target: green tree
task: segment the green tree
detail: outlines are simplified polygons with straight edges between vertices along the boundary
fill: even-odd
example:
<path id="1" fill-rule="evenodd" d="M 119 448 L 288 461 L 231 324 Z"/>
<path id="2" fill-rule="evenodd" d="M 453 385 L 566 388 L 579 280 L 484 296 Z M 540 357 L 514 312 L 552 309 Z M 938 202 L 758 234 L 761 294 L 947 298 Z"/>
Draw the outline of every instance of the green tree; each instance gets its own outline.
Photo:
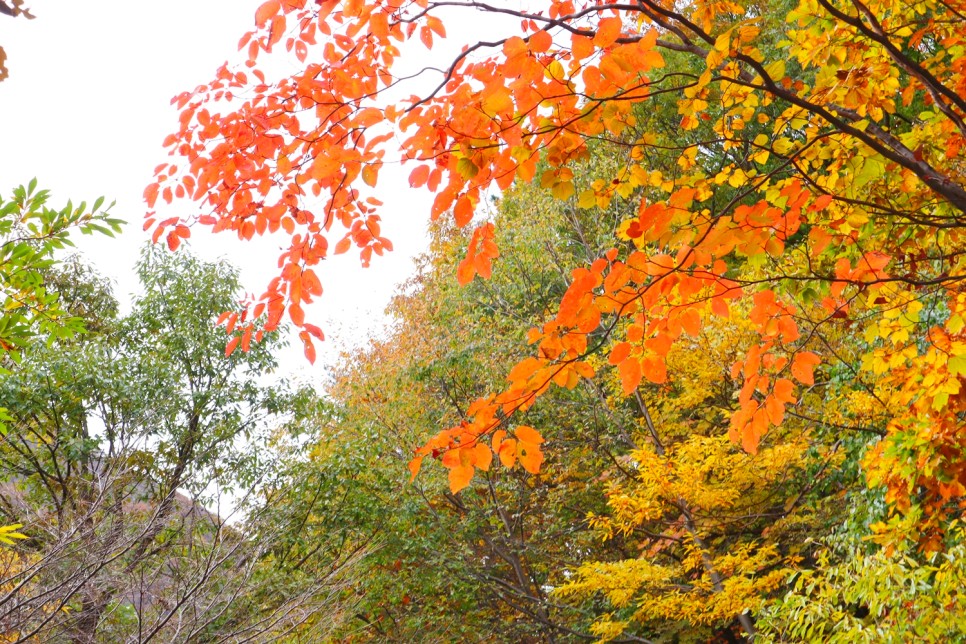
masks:
<path id="1" fill-rule="evenodd" d="M 205 263 L 184 252 L 173 254 L 148 248 L 137 267 L 145 291 L 134 300 L 132 313 L 120 317 L 110 294 L 93 273 L 72 263 L 51 278 L 67 296 L 63 301 L 81 315 L 91 332 L 42 344 L 26 354 L 16 371 L 0 383 L 0 401 L 11 414 L 10 431 L 0 437 L 0 476 L 4 481 L 2 512 L 26 525 L 18 551 L 31 562 L 0 583 L 7 590 L 0 598 L 0 623 L 20 638 L 78 642 L 142 640 L 193 641 L 241 636 L 273 641 L 309 619 L 317 635 L 329 628 L 344 560 L 302 571 L 280 573 L 272 564 L 271 549 L 278 531 L 261 522 L 277 501 L 262 495 L 280 476 L 276 446 L 285 443 L 289 425 L 299 420 L 287 411 L 304 395 L 281 380 L 263 386 L 276 364 L 272 352 L 280 340 L 271 338 L 249 352 L 225 356 L 223 331 L 215 326 L 217 314 L 238 304 L 237 271 L 223 262 Z"/>
<path id="2" fill-rule="evenodd" d="M 122 221 L 109 216 L 109 208 L 101 209 L 103 198 L 97 199 L 88 212 L 85 201 L 75 207 L 70 201 L 60 210 L 48 208 L 49 191 L 38 190 L 35 178 L 26 186 L 15 188 L 10 199 L 0 198 L 0 377 L 8 373 L 8 369 L 20 359 L 23 350 L 38 336 L 52 339 L 70 337 L 84 329 L 80 318 L 70 315 L 60 303 L 57 287 L 49 283 L 52 267 L 57 265 L 56 253 L 71 245 L 70 232 L 113 234 L 119 232 Z M 20 522 L 0 527 L 0 543 L 10 545 L 14 538 L 25 538 L 15 530 L 20 527 Z M 0 432 L 7 432 L 8 413 L 0 406 Z M 0 81 L 6 76 L 5 54 L 0 47 Z M 21 2 L 16 1 L 10 15 L 31 15 L 21 9 Z"/>
<path id="3" fill-rule="evenodd" d="M 57 290 L 48 288 L 47 279 L 50 269 L 57 264 L 56 253 L 72 245 L 69 236 L 72 231 L 84 234 L 100 233 L 112 236 L 120 231 L 122 220 L 110 217 L 109 209 L 102 209 L 104 199 L 98 198 L 88 210 L 86 201 L 74 206 L 70 201 L 61 209 L 52 209 L 47 204 L 50 196 L 47 190 L 37 190 L 37 180 L 32 180 L 29 185 L 16 188 L 11 198 L 0 198 L 0 308 L 0 355 L 7 355 L 16 360 L 29 341 L 34 337 L 63 338 L 79 332 L 83 327 L 81 319 L 70 315 L 59 306 Z"/>

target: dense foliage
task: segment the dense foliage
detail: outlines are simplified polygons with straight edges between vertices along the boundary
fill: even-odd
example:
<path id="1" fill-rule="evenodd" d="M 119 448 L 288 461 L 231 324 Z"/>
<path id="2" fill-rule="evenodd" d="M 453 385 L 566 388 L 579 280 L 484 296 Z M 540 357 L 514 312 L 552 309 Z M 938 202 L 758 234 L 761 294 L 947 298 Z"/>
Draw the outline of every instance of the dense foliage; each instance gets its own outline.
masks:
<path id="1" fill-rule="evenodd" d="M 209 300 L 200 284 L 233 285 L 232 274 L 187 263 L 145 272 L 146 294 L 131 317 L 107 322 L 88 342 L 57 338 L 14 372 L 8 408 L 29 410 L 5 438 L 11 471 L 51 498 L 37 507 L 58 509 L 82 493 L 50 477 L 46 458 L 92 476 L 117 421 L 146 439 L 125 463 L 160 483 L 154 523 L 131 541 L 135 568 L 171 517 L 174 491 L 230 480 L 253 492 L 244 533 L 258 581 L 202 625 L 221 638 L 303 579 L 317 608 L 286 626 L 284 637 L 314 637 L 314 627 L 341 641 L 946 641 L 961 635 L 962 511 L 966 505 L 964 228 L 966 221 L 966 7 L 962 1 L 825 0 L 598 3 L 573 0 L 501 5 L 447 0 L 267 0 L 241 43 L 248 61 L 218 70 L 214 81 L 175 98 L 181 120 L 145 197 L 150 209 L 181 200 L 197 203 L 196 216 L 148 213 L 144 227 L 175 252 L 196 226 L 284 240 L 277 271 L 262 295 L 237 304 L 230 289 Z M 381 233 L 381 174 L 395 162 L 407 165 L 410 187 L 432 191 L 433 245 L 391 306 L 392 332 L 339 364 L 327 398 L 271 393 L 228 374 L 269 368 L 272 333 L 288 318 L 312 361 L 322 330 L 306 319 L 305 306 L 323 293 L 316 269 L 324 258 L 357 247 L 364 265 L 393 247 Z M 113 381 L 104 369 L 90 382 L 49 376 L 86 363 L 73 353 L 103 346 L 131 358 Z M 461 16 L 495 32 L 465 43 L 414 76 L 406 63 L 422 49 L 437 51 Z M 79 619 L 110 628 L 119 580 L 75 590 Z M 261 409 L 291 413 L 284 431 L 260 435 L 246 419 Z M 320 596 L 328 571 L 355 564 L 336 597 Z M 194 551 L 221 539 L 180 534 L 163 545 Z M 97 439 L 85 427 L 94 409 L 109 410 Z M 57 385 L 58 403 L 29 398 Z M 68 633 L 80 622 L 43 617 Z M 92 530 L 113 544 L 125 530 Z M 210 326 L 217 309 L 228 337 Z"/>

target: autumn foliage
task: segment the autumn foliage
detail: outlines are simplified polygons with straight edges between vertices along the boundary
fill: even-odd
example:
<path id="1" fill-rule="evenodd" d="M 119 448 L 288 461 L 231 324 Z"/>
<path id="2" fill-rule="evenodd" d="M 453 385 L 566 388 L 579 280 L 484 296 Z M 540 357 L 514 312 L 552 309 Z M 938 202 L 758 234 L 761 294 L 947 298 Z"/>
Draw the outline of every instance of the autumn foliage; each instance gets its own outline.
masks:
<path id="1" fill-rule="evenodd" d="M 404 162 L 411 187 L 435 193 L 431 215 L 476 226 L 456 275 L 461 283 L 489 275 L 499 255 L 492 225 L 474 214 L 488 192 L 534 181 L 558 199 L 587 212 L 630 203 L 610 249 L 572 273 L 569 287 L 545 323 L 529 332 L 532 355 L 509 369 L 506 387 L 473 402 L 460 422 L 428 439 L 409 466 L 415 477 L 426 457 L 440 460 L 454 494 L 497 463 L 539 472 L 547 429 L 515 421 L 552 387 L 571 388 L 614 368 L 625 398 L 673 386 L 668 356 L 724 320 L 745 319 L 753 336 L 728 368 L 743 383 L 727 420 L 730 439 L 751 455 L 815 392 L 846 402 L 824 419 L 845 432 L 870 430 L 885 437 L 864 458 L 871 483 L 886 485 L 895 521 L 877 527 L 884 543 L 908 533 L 929 549 L 940 549 L 948 519 L 958 514 L 966 492 L 966 461 L 959 430 L 966 405 L 966 293 L 962 288 L 966 189 L 966 6 L 961 2 L 803 0 L 780 8 L 769 3 L 649 1 L 617 5 L 555 0 L 533 8 L 446 2 L 268 0 L 256 13 L 256 30 L 242 38 L 245 66 L 220 68 L 214 81 L 176 98 L 181 126 L 165 141 L 173 156 L 144 193 L 150 206 L 179 199 L 198 201 L 199 215 L 187 218 L 149 216 L 145 226 L 174 249 L 196 224 L 245 238 L 276 233 L 288 239 L 277 272 L 260 298 L 223 320 L 243 345 L 287 319 L 299 327 L 310 358 L 321 330 L 305 321 L 304 306 L 323 292 L 314 267 L 331 254 L 357 249 L 364 264 L 393 247 L 380 231 L 379 177 L 388 163 Z M 466 43 L 424 87 L 399 70 L 414 48 L 438 49 L 449 28 L 481 11 L 505 18 L 498 39 Z M 617 162 L 595 177 L 578 173 L 597 144 L 608 146 Z M 843 334 L 856 338 L 847 356 L 834 348 Z M 298 69 L 290 75 L 276 73 L 287 62 Z"/>

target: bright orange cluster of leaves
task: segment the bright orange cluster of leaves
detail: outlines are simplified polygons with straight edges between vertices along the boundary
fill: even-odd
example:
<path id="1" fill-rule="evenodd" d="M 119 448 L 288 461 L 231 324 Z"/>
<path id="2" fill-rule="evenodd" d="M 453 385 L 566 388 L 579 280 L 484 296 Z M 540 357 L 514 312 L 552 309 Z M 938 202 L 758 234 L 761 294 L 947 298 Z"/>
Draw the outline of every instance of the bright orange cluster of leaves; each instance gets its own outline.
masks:
<path id="1" fill-rule="evenodd" d="M 729 317 L 729 301 L 743 296 L 743 286 L 726 276 L 728 268 L 723 258 L 740 244 L 749 255 L 765 252 L 764 246 L 791 233 L 788 220 L 797 220 L 810 195 L 795 180 L 776 194 L 786 205 L 786 209 L 758 205 L 736 209 L 734 216 L 699 222 L 701 216 L 688 209 L 642 204 L 637 218 L 628 225 L 632 238 L 639 229 L 654 241 L 672 235 L 670 221 L 683 216 L 694 225 L 702 243 L 698 248 L 683 243 L 675 256 L 634 251 L 622 262 L 616 247 L 588 267 L 575 270 L 555 316 L 540 329 L 531 330 L 529 338 L 538 354 L 519 363 L 508 374 L 508 387 L 497 395 L 479 401 L 467 412 L 472 421 L 439 433 L 418 451 L 411 470 L 415 472 L 425 455 L 456 454 L 443 460 L 444 467 L 457 462 L 464 468 L 474 464 L 481 439 L 516 413 L 525 410 L 553 384 L 571 389 L 583 378 L 594 378 L 594 369 L 584 358 L 600 347 L 591 347 L 592 336 L 606 320 L 611 329 L 622 323 L 621 338 L 610 347 L 609 362 L 619 370 L 624 395 L 632 395 L 644 380 L 659 385 L 667 381 L 667 352 L 683 334 L 697 339 L 706 313 Z M 752 453 L 769 427 L 782 423 L 785 406 L 796 402 L 794 381 L 807 386 L 814 385 L 814 368 L 820 363 L 817 354 L 799 349 L 785 356 L 800 336 L 794 316 L 797 311 L 793 305 L 780 302 L 772 289 L 757 290 L 749 318 L 764 341 L 733 367 L 733 376 L 744 375 L 740 409 L 732 418 L 732 437 Z M 748 211 L 759 212 L 756 226 L 746 225 Z M 829 298 L 830 314 L 838 305 Z M 463 473 L 456 481 L 469 481 Z M 813 210 L 823 205 L 816 200 Z"/>
<path id="2" fill-rule="evenodd" d="M 442 431 L 417 452 L 413 474 L 427 455 L 441 458 L 454 492 L 469 484 L 474 470 L 489 468 L 493 454 L 535 472 L 540 461 L 538 432 L 520 426 L 507 438 L 513 415 L 530 407 L 551 384 L 568 387 L 594 375 L 586 355 L 606 349 L 628 396 L 645 381 L 660 386 L 666 379 L 664 358 L 672 344 L 699 332 L 707 315 L 728 316 L 735 298 L 752 298 L 751 319 L 762 341 L 733 367 L 745 381 L 731 423 L 732 438 L 750 452 L 799 398 L 799 387 L 815 387 L 819 357 L 814 349 L 826 324 L 888 318 L 902 285 L 952 302 L 960 298 L 966 197 L 962 151 L 966 127 L 966 8 L 947 2 L 801 0 L 787 15 L 787 27 L 738 2 L 642 0 L 631 6 L 552 0 L 533 10 L 469 3 L 387 0 L 268 0 L 256 14 L 258 29 L 242 39 L 249 71 L 219 70 L 216 81 L 177 98 L 182 126 L 166 143 L 187 165 L 161 164 L 146 200 L 189 198 L 203 203 L 196 223 L 234 232 L 242 239 L 283 230 L 291 244 L 278 260 L 281 273 L 244 314 L 227 320 L 273 330 L 285 316 L 302 329 L 308 352 L 320 331 L 304 322 L 303 305 L 322 290 L 311 268 L 329 254 L 358 246 L 363 263 L 392 247 L 380 234 L 379 200 L 368 195 L 385 163 L 398 160 L 411 165 L 410 185 L 434 192 L 433 218 L 450 212 L 459 226 L 469 225 L 486 189 L 537 180 L 559 200 L 575 198 L 580 208 L 606 207 L 616 195 L 639 199 L 640 208 L 618 231 L 625 244 L 577 272 L 553 319 L 530 335 L 537 354 L 511 369 L 506 390 L 477 401 L 459 426 Z M 439 12 L 455 7 L 518 19 L 511 36 L 468 45 L 443 70 L 438 87 L 398 102 L 384 98 L 404 82 L 394 65 L 416 37 L 428 49 L 447 34 Z M 614 176 L 600 177 L 579 194 L 574 168 L 597 138 L 628 149 L 628 160 Z M 899 437 L 906 422 L 939 428 L 959 425 L 955 408 L 912 396 L 888 430 Z M 476 230 L 457 276 L 462 283 L 488 274 L 498 253 L 486 224 Z M 942 429 L 948 447 L 928 475 L 934 480 L 966 485 L 958 440 Z M 642 113 L 672 95 L 679 140 L 640 124 Z M 299 72 L 275 79 L 258 66 L 264 54 L 281 46 L 296 59 Z M 911 351 L 894 343 L 879 358 L 887 363 L 899 354 L 924 382 L 933 372 L 918 345 Z M 146 224 L 174 248 L 188 233 L 188 221 L 150 218 Z M 893 492 L 907 500 L 917 492 L 906 475 L 888 479 Z M 672 157 L 672 168 L 651 168 L 643 162 L 653 150 Z M 961 371 L 954 372 L 952 390 L 938 393 L 948 401 L 959 395 Z M 899 113 L 917 109 L 914 120 Z"/>

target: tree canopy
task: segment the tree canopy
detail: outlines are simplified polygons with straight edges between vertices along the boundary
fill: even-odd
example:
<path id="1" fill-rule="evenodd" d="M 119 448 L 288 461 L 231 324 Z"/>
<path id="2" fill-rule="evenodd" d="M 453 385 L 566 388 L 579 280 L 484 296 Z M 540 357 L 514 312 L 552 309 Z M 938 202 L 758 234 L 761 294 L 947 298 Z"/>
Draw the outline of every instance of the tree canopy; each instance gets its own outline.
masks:
<path id="1" fill-rule="evenodd" d="M 322 293 L 314 266 L 329 254 L 358 246 L 363 263 L 391 247 L 379 232 L 380 199 L 369 195 L 385 163 L 399 161 L 411 166 L 410 185 L 436 193 L 432 213 L 469 226 L 486 190 L 536 180 L 556 198 L 594 212 L 619 197 L 633 202 L 610 247 L 577 270 L 552 317 L 527 337 L 536 352 L 509 371 L 508 384 L 470 404 L 465 418 L 428 441 L 411 464 L 415 473 L 424 457 L 440 458 L 456 492 L 495 457 L 535 472 L 540 468 L 540 431 L 513 421 L 552 386 L 571 387 L 597 373 L 588 356 L 604 351 L 621 374 L 623 395 L 633 396 L 642 384 L 666 385 L 670 349 L 745 306 L 756 337 L 730 366 L 745 382 L 730 418 L 730 437 L 750 453 L 836 368 L 852 370 L 840 396 L 866 400 L 879 431 L 887 434 L 868 461 L 871 480 L 885 484 L 898 515 L 919 514 L 917 537 L 937 549 L 966 482 L 958 439 L 962 347 L 961 224 L 966 207 L 961 150 L 964 132 L 963 14 L 954 4 L 810 1 L 783 5 L 641 2 L 630 6 L 556 1 L 533 11 L 468 2 L 306 2 L 269 0 L 256 12 L 257 29 L 241 40 L 249 59 L 242 68 L 221 67 L 215 81 L 177 97 L 181 127 L 166 140 L 175 162 L 162 164 L 145 198 L 198 200 L 202 212 L 189 220 L 148 218 L 146 225 L 175 248 L 195 224 L 234 232 L 242 239 L 279 232 L 291 240 L 265 293 L 228 325 L 243 321 L 246 335 L 278 325 L 285 314 L 301 331 L 308 354 L 322 331 L 305 320 L 303 305 Z M 503 38 L 472 43 L 442 67 L 440 84 L 408 98 L 393 100 L 411 80 L 394 72 L 411 47 L 433 48 L 446 35 L 445 13 L 508 15 Z M 457 273 L 461 282 L 488 275 L 498 252 L 491 223 L 479 221 Z M 574 172 L 596 141 L 609 142 L 620 160 L 596 176 L 579 178 Z M 828 336 L 843 327 L 864 339 L 853 357 L 830 351 Z M 292 60 L 297 72 L 278 75 L 274 61 Z"/>
<path id="2" fill-rule="evenodd" d="M 143 227 L 173 252 L 151 251 L 141 263 L 147 291 L 130 317 L 117 318 L 103 294 L 62 275 L 60 300 L 34 279 L 24 289 L 35 311 L 69 310 L 75 300 L 103 313 L 90 340 L 56 335 L 10 377 L 10 410 L 25 409 L 0 453 L 56 513 L 72 498 L 92 503 L 93 454 L 134 427 L 144 445 L 119 461 L 159 487 L 152 519 L 124 551 L 132 570 L 149 570 L 147 543 L 169 552 L 216 552 L 215 544 L 246 543 L 247 589 L 210 574 L 193 599 L 217 608 L 217 619 L 196 621 L 190 633 L 238 634 L 263 610 L 283 612 L 284 636 L 353 640 L 648 641 L 942 641 L 959 633 L 966 461 L 962 435 L 966 369 L 966 4 L 961 1 L 826 0 L 485 3 L 472 0 L 267 0 L 239 43 L 243 61 L 217 69 L 213 80 L 173 99 L 181 117 L 144 196 L 149 208 Z M 326 397 L 264 388 L 236 374 L 268 371 L 277 329 L 293 324 L 310 361 L 324 332 L 305 313 L 323 291 L 320 262 L 353 250 L 365 266 L 393 248 L 382 232 L 385 176 L 394 165 L 406 168 L 410 189 L 431 192 L 432 246 L 390 307 L 391 331 L 337 364 Z M 177 258 L 193 228 L 280 239 L 282 251 L 261 295 L 238 300 L 232 271 Z M 245 533 L 167 536 L 176 491 L 226 482 L 249 491 Z M 92 624 L 111 628 L 123 583 L 79 584 L 77 619 L 38 617 L 73 634 Z M 5 235 L 18 231 L 33 187 L 16 195 Z M 71 209 L 43 214 L 38 225 L 88 222 Z M 103 544 L 127 538 L 108 521 L 89 530 Z M 93 400 L 106 418 L 103 438 L 87 430 Z M 124 358 L 115 371 L 95 368 L 104 349 Z M 284 414 L 272 432 L 248 418 Z M 87 366 L 90 380 L 49 376 Z M 124 515 L 122 505 L 96 505 L 105 517 Z M 223 589 L 245 599 L 233 613 Z M 64 463 L 87 477 L 69 484 Z M 150 616 L 164 629 L 174 612 Z M 28 313 L 25 329 L 44 324 Z"/>

